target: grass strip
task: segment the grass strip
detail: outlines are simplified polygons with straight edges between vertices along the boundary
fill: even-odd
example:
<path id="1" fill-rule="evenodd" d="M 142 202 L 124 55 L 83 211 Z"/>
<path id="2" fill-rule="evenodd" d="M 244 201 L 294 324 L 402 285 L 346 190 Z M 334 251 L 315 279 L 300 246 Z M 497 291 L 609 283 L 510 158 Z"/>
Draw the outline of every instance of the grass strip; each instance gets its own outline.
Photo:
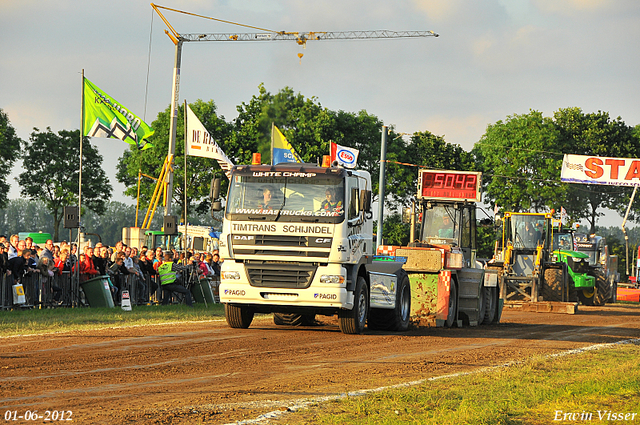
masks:
<path id="1" fill-rule="evenodd" d="M 114 308 L 72 308 L 36 309 L 5 311 L 0 313 L 0 337 L 36 334 L 52 332 L 64 332 L 80 330 L 90 330 L 112 326 L 135 326 L 184 321 L 205 321 L 224 318 L 224 308 L 222 304 L 209 304 L 207 308 L 202 304 L 194 304 L 194 308 L 189 308 L 183 305 L 166 305 L 134 306 L 131 311 L 125 311 L 118 307 Z"/>
<path id="2" fill-rule="evenodd" d="M 531 359 L 510 367 L 493 369 L 486 372 L 429 381 L 412 388 L 388 390 L 359 397 L 348 397 L 321 404 L 286 416 L 286 423 L 347 424 L 506 424 L 602 423 L 640 423 L 640 370 L 638 363 L 640 347 L 633 344 L 620 344 L 605 349 L 593 350 L 570 356 Z"/>

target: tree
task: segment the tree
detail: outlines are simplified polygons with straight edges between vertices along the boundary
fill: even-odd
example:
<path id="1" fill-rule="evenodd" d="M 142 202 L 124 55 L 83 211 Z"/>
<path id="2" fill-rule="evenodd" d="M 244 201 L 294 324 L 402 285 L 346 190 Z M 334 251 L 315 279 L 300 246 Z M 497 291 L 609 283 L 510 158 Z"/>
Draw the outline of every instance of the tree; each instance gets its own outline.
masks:
<path id="1" fill-rule="evenodd" d="M 7 170 L 11 170 L 15 161 L 19 158 L 21 139 L 17 137 L 15 130 L 11 125 L 7 114 L 0 108 L 0 169 L 7 171 Z M 8 199 L 7 195 L 9 192 L 10 187 L 6 180 L 8 172 L 4 172 L 0 177 L 0 208 L 3 208 L 7 203 Z"/>
<path id="2" fill-rule="evenodd" d="M 558 131 L 558 138 L 557 145 L 561 147 L 565 153 L 609 157 L 633 158 L 638 156 L 640 148 L 640 140 L 632 127 L 626 125 L 620 117 L 612 121 L 607 112 L 585 113 L 578 107 L 561 109 L 554 113 L 555 124 Z M 573 220 L 586 219 L 591 225 L 590 233 L 594 231 L 598 217 L 604 215 L 597 211 L 602 208 L 616 209 L 623 216 L 627 207 L 632 190 L 624 187 L 601 185 L 575 184 L 568 184 L 567 195 L 563 205 Z"/>
<path id="3" fill-rule="evenodd" d="M 135 199 L 137 195 L 138 179 L 139 173 L 156 177 L 160 175 L 163 163 L 168 153 L 170 122 L 170 106 L 164 111 L 159 113 L 157 119 L 151 124 L 155 132 L 149 141 L 153 144 L 154 148 L 141 151 L 126 150 L 118 162 L 116 178 L 126 186 L 125 195 L 130 196 Z M 200 213 L 208 208 L 209 204 L 208 196 L 211 180 L 216 174 L 220 175 L 220 167 L 214 159 L 190 156 L 187 161 L 187 204 L 188 211 L 195 210 Z M 232 161 L 237 161 L 239 152 L 229 143 L 231 137 L 231 126 L 225 121 L 224 117 L 216 115 L 216 106 L 213 101 L 205 102 L 198 100 L 189 106 L 216 142 Z M 184 212 L 185 191 L 184 178 L 185 174 L 184 165 L 184 124 L 184 105 L 179 106 L 175 153 L 173 161 L 173 183 L 174 191 L 171 195 L 175 206 L 174 211 Z M 156 185 L 145 178 L 140 184 L 140 205 L 148 206 L 152 197 Z M 226 179 L 222 179 L 226 187 Z"/>
<path id="4" fill-rule="evenodd" d="M 400 137 L 394 137 L 394 142 L 388 146 L 387 160 L 415 165 L 411 166 L 389 162 L 386 169 L 387 185 L 392 188 L 392 192 L 388 192 L 392 197 L 391 205 L 395 206 L 399 204 L 406 206 L 417 193 L 418 170 L 420 166 L 436 169 L 463 170 L 473 171 L 475 166 L 472 155 L 458 145 L 447 143 L 442 136 L 437 136 L 428 131 L 414 133 L 409 143 L 405 143 Z"/>
<path id="5" fill-rule="evenodd" d="M 329 142 L 336 127 L 334 114 L 325 108 L 313 98 L 305 98 L 301 93 L 295 94 L 291 88 L 286 87 L 274 95 L 268 92 L 262 83 L 258 86 L 259 94 L 253 96 L 249 103 L 243 103 L 237 107 L 239 115 L 234 121 L 234 131 L 233 142 L 239 151 L 243 152 L 245 163 L 250 163 L 252 152 L 261 152 L 262 163 L 270 163 L 271 129 L 272 122 L 279 129 L 291 144 L 304 162 L 316 163 L 329 152 Z"/>
<path id="6" fill-rule="evenodd" d="M 23 167 L 26 171 L 18 175 L 18 181 L 21 188 L 21 195 L 29 199 L 42 201 L 53 217 L 54 225 L 54 238 L 58 240 L 58 229 L 62 219 L 64 206 L 76 204 L 78 199 L 79 163 L 79 130 L 70 131 L 64 130 L 54 134 L 49 127 L 44 133 L 35 128 L 28 141 L 24 142 Z M 100 214 L 104 211 L 106 202 L 110 198 L 112 189 L 105 172 L 101 167 L 102 157 L 91 144 L 88 138 L 84 138 L 82 166 L 83 175 L 82 184 L 82 206 Z"/>
<path id="7" fill-rule="evenodd" d="M 474 146 L 473 151 L 478 169 L 483 172 L 484 201 L 493 206 L 497 205 L 505 211 L 545 211 L 549 205 L 556 205 L 559 200 L 564 200 L 567 190 L 566 185 L 560 184 L 560 173 L 562 161 L 562 147 L 557 144 L 559 136 L 557 128 L 551 118 L 543 117 L 539 111 L 530 111 L 530 114 L 508 116 L 506 120 L 488 126 L 486 132 Z"/>

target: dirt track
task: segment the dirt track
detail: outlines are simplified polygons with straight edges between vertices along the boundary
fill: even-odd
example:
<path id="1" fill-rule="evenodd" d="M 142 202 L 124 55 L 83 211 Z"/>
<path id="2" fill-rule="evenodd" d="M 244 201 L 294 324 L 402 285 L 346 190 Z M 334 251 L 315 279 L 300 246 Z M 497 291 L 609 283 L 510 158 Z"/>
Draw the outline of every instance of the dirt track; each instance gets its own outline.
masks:
<path id="1" fill-rule="evenodd" d="M 269 317 L 256 319 L 248 330 L 229 329 L 223 320 L 201 323 L 116 329 L 0 339 L 0 415 L 9 410 L 22 415 L 28 410 L 44 415 L 46 410 L 71 411 L 75 423 L 141 423 L 156 424 L 223 423 L 254 418 L 265 412 L 286 408 L 288 400 L 334 394 L 395 384 L 453 372 L 500 364 L 506 361 L 596 344 L 640 337 L 640 305 L 609 305 L 605 307 L 581 307 L 578 315 L 528 313 L 505 310 L 501 324 L 478 328 L 444 329 L 420 329 L 401 334 L 370 332 L 356 336 L 341 334 L 335 321 L 326 318 L 324 326 L 301 328 L 276 327 Z"/>

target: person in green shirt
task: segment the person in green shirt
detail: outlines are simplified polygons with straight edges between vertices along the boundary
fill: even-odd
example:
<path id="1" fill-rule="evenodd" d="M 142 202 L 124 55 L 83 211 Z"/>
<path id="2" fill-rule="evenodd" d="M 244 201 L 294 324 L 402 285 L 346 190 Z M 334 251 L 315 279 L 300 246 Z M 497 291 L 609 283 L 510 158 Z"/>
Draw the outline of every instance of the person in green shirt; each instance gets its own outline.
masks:
<path id="1" fill-rule="evenodd" d="M 162 304 L 167 305 L 171 298 L 171 292 L 176 292 L 184 294 L 187 306 L 192 307 L 192 300 L 190 291 L 183 285 L 180 273 L 188 274 L 188 266 L 179 265 L 173 262 L 174 253 L 170 251 L 166 251 L 164 255 L 164 261 L 158 268 L 158 272 L 161 282 L 161 287 L 163 291 L 163 297 Z"/>

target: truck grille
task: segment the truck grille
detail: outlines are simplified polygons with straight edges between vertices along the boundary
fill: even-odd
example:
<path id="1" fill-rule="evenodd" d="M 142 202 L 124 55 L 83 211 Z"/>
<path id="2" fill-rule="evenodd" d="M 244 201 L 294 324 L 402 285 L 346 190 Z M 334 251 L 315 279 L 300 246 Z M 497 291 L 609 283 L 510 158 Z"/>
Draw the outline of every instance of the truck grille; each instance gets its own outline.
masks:
<path id="1" fill-rule="evenodd" d="M 254 261 L 246 261 L 245 267 L 248 274 L 251 286 L 258 287 L 283 288 L 293 288 L 302 289 L 306 288 L 310 285 L 318 265 L 314 263 L 282 262 Z"/>
<path id="2" fill-rule="evenodd" d="M 330 251 L 332 241 L 332 237 L 302 236 L 292 236 L 263 234 L 259 235 L 255 234 L 233 234 L 231 239 L 233 246 L 233 251 L 235 255 L 246 256 L 292 256 L 304 258 L 328 258 Z"/>

